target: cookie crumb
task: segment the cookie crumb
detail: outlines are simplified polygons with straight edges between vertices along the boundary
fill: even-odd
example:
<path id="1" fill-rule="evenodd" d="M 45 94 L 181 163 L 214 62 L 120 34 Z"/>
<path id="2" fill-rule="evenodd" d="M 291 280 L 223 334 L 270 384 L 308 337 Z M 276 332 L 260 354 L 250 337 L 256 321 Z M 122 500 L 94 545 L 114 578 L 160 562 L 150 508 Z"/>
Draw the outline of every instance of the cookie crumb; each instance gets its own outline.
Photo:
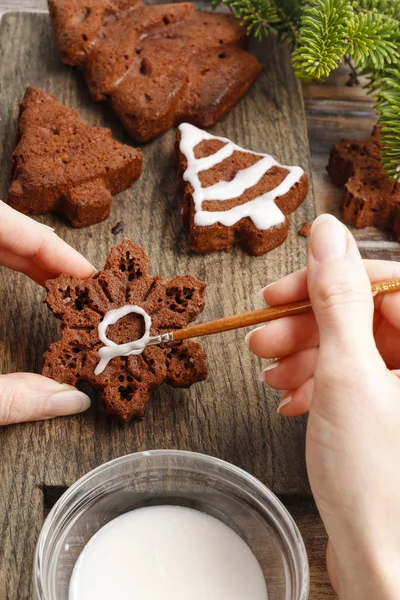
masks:
<path id="1" fill-rule="evenodd" d="M 307 238 L 310 236 L 311 228 L 311 224 L 308 222 L 304 222 L 302 226 L 299 231 L 299 235 L 300 235 Z"/>
<path id="2" fill-rule="evenodd" d="M 124 223 L 121 221 L 120 221 L 116 223 L 116 224 L 111 230 L 112 234 L 115 235 L 119 234 L 124 232 Z"/>

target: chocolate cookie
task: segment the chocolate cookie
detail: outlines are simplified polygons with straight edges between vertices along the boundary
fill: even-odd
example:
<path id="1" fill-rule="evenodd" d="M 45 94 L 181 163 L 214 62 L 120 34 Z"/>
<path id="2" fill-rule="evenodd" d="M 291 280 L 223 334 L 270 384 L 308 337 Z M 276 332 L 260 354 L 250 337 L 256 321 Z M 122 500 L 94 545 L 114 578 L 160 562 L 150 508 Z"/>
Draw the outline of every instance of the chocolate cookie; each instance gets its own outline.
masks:
<path id="1" fill-rule="evenodd" d="M 62 321 L 60 340 L 52 344 L 46 354 L 42 374 L 58 381 L 74 385 L 82 381 L 102 390 L 107 412 L 124 422 L 143 415 L 150 391 L 165 383 L 175 387 L 185 388 L 207 377 L 206 356 L 200 345 L 190 340 L 161 346 L 150 346 L 146 348 L 133 349 L 132 341 L 140 339 L 144 334 L 156 335 L 185 327 L 199 315 L 204 307 L 205 284 L 190 275 L 176 277 L 169 281 L 149 274 L 147 253 L 141 247 L 126 239 L 112 249 L 103 270 L 88 280 L 80 280 L 65 274 L 46 282 L 47 295 L 46 303 L 55 316 Z"/>
<path id="2" fill-rule="evenodd" d="M 189 246 L 193 252 L 206 253 L 223 249 L 230 251 L 233 245 L 239 243 L 250 255 L 262 255 L 283 243 L 287 236 L 289 227 L 288 215 L 300 205 L 308 192 L 308 177 L 301 168 L 281 165 L 270 155 L 251 152 L 242 148 L 225 138 L 214 136 L 186 123 L 177 128 L 176 151 L 179 167 L 179 180 L 184 193 L 183 218 L 190 231 Z"/>
<path id="3" fill-rule="evenodd" d="M 260 72 L 261 66 L 256 58 L 242 49 L 246 42 L 245 30 L 232 15 L 196 11 L 193 4 L 186 2 L 173 4 L 145 5 L 138 0 L 49 0 L 50 15 L 60 57 L 64 63 L 77 66 L 83 70 L 91 95 L 95 101 L 108 101 L 132 138 L 141 142 L 148 141 L 173 126 L 186 120 L 205 127 L 212 125 L 235 105 L 252 84 Z"/>
<path id="4" fill-rule="evenodd" d="M 333 183 L 340 187 L 344 186 L 343 209 L 344 220 L 358 228 L 373 226 L 391 233 L 394 239 L 400 241 L 400 189 L 397 183 L 388 178 L 382 167 L 381 160 L 380 129 L 375 127 L 370 137 L 363 140 L 342 139 L 332 148 L 327 170 Z"/>
<path id="5" fill-rule="evenodd" d="M 53 96 L 33 87 L 28 87 L 20 106 L 16 147 L 11 158 L 11 171 L 12 181 L 8 194 L 8 203 L 19 211 L 28 214 L 41 214 L 51 212 L 63 213 L 75 227 L 82 227 L 102 221 L 110 215 L 112 196 L 130 187 L 141 175 L 143 158 L 141 151 L 113 140 L 110 129 L 89 126 L 81 122 L 77 111 L 56 102 Z"/>

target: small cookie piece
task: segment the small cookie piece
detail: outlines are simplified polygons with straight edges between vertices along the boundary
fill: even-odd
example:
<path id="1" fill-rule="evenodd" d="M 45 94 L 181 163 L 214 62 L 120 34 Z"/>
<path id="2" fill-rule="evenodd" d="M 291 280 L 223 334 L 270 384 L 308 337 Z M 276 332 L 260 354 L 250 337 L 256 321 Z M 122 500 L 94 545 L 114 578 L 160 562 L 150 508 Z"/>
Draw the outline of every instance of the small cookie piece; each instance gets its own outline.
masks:
<path id="1" fill-rule="evenodd" d="M 115 345 L 127 344 L 142 337 L 144 332 L 143 311 L 151 320 L 149 335 L 158 335 L 174 329 L 184 328 L 202 312 L 205 303 L 204 299 L 206 284 L 190 275 L 176 277 L 169 281 L 149 274 L 147 253 L 142 248 L 126 238 L 111 250 L 104 268 L 89 279 L 81 280 L 65 274 L 46 282 L 47 295 L 46 303 L 55 316 L 62 321 L 60 340 L 52 344 L 44 356 L 43 375 L 73 385 L 86 380 L 92 387 L 102 390 L 106 411 L 124 422 L 143 415 L 150 391 L 165 383 L 178 388 L 185 388 L 207 377 L 206 356 L 200 345 L 190 340 L 159 346 L 149 346 L 135 355 L 118 350 Z M 106 330 L 107 340 L 107 351 L 116 349 L 119 355 L 110 359 L 98 375 L 101 352 L 106 346 L 100 338 L 102 322 L 109 311 L 126 311 L 127 304 L 136 310 L 119 318 L 114 318 Z"/>
<path id="2" fill-rule="evenodd" d="M 110 215 L 112 196 L 130 187 L 141 175 L 143 158 L 141 151 L 113 140 L 110 129 L 90 126 L 81 122 L 77 111 L 56 102 L 53 96 L 33 87 L 28 87 L 20 106 L 16 147 L 11 158 L 11 169 L 12 181 L 8 194 L 8 203 L 16 209 L 26 214 L 41 214 L 51 212 L 63 213 L 75 227 L 83 227 L 102 221 Z"/>
<path id="3" fill-rule="evenodd" d="M 117 235 L 124 232 L 124 224 L 122 221 L 118 221 L 114 227 L 112 227 L 111 231 L 113 235 Z"/>
<path id="4" fill-rule="evenodd" d="M 247 253 L 257 256 L 264 254 L 283 243 L 288 235 L 289 223 L 287 216 L 299 206 L 306 196 L 308 189 L 308 177 L 300 167 L 279 165 L 271 155 L 252 152 L 238 146 L 226 138 L 214 136 L 185 122 L 178 128 L 176 142 L 176 154 L 179 165 L 179 183 L 184 192 L 183 215 L 184 222 L 189 228 L 189 246 L 192 251 L 202 254 L 224 249 L 229 252 L 234 244 L 239 243 Z"/>
<path id="5" fill-rule="evenodd" d="M 358 228 L 373 226 L 390 233 L 394 239 L 400 241 L 400 185 L 388 177 L 382 167 L 381 158 L 380 128 L 376 126 L 369 137 L 363 140 L 342 139 L 331 150 L 327 171 L 333 183 L 339 187 L 344 187 L 343 204 L 343 217 L 346 222 Z"/>
<path id="6" fill-rule="evenodd" d="M 204 127 L 211 126 L 234 106 L 247 91 L 261 71 L 261 65 L 255 57 L 243 50 L 247 40 L 245 30 L 233 15 L 197 11 L 192 3 L 180 2 L 172 4 L 144 5 L 141 0 L 49 0 L 49 8 L 60 59 L 65 63 L 82 69 L 93 100 L 108 102 L 131 137 L 140 142 L 149 141 L 169 128 L 186 120 Z"/>
<path id="7" fill-rule="evenodd" d="M 307 238 L 310 236 L 311 230 L 311 224 L 308 222 L 304 222 L 302 226 L 299 231 L 299 235 Z"/>

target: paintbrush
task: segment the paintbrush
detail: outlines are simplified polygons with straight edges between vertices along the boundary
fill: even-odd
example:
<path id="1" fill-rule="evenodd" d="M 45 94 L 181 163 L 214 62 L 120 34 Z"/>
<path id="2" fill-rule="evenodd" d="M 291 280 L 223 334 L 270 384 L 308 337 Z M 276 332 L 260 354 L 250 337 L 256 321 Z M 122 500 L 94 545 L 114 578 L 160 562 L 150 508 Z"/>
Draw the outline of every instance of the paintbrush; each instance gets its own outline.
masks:
<path id="1" fill-rule="evenodd" d="M 141 342 L 143 343 L 144 347 L 172 342 L 214 334 L 269 322 L 280 318 L 302 314 L 311 311 L 312 307 L 309 299 L 305 299 L 297 302 L 275 306 L 231 316 L 226 317 L 192 326 L 187 328 L 169 332 L 155 336 L 151 336 L 147 338 L 142 338 Z M 384 281 L 372 284 L 371 291 L 374 297 L 380 295 L 392 293 L 400 291 L 400 279 Z"/>

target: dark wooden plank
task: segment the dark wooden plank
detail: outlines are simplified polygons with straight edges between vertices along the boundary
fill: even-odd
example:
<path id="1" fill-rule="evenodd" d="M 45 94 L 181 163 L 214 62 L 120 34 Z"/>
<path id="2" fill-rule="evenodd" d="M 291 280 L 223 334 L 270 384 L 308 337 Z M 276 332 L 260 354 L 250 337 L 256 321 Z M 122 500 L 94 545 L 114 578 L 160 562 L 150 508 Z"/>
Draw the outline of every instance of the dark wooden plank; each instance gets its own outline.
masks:
<path id="1" fill-rule="evenodd" d="M 164 387 L 152 395 L 144 420 L 124 426 L 105 419 L 100 408 L 72 418 L 3 428 L 0 438 L 0 539 L 0 597 L 13 600 L 29 598 L 32 556 L 43 513 L 41 485 L 66 486 L 98 464 L 127 453 L 152 448 L 183 448 L 215 455 L 239 465 L 257 476 L 279 494 L 309 493 L 304 461 L 305 419 L 286 420 L 275 413 L 279 396 L 258 383 L 257 375 L 262 365 L 244 346 L 244 332 L 234 332 L 204 341 L 210 367 L 210 380 L 185 391 Z M 313 193 L 292 218 L 293 226 L 286 244 L 265 257 L 252 258 L 237 250 L 229 254 L 215 254 L 205 257 L 189 255 L 180 217 L 180 198 L 176 190 L 176 174 L 172 163 L 173 131 L 144 147 L 145 171 L 137 185 L 114 199 L 112 215 L 107 222 L 82 230 L 74 230 L 54 215 L 38 219 L 53 226 L 61 237 L 84 253 L 97 267 L 101 267 L 111 246 L 123 237 L 111 234 L 111 227 L 121 220 L 125 222 L 125 233 L 148 250 L 153 272 L 167 277 L 189 272 L 208 282 L 207 305 L 202 318 L 209 319 L 261 306 L 255 292 L 264 285 L 304 264 L 307 242 L 297 234 L 300 224 L 314 218 Z M 60 64 L 57 58 L 47 15 L 7 14 L 1 21 L 2 85 L 0 113 L 2 135 L 0 195 L 5 197 L 8 184 L 8 162 L 13 146 L 19 100 L 28 84 L 39 86 L 67 105 L 78 108 L 82 119 L 88 123 L 110 126 L 118 139 L 127 141 L 119 125 L 106 108 L 92 103 L 78 73 Z M 300 88 L 293 75 L 285 49 L 270 42 L 255 49 L 266 62 L 265 72 L 245 99 L 214 130 L 216 134 L 230 137 L 243 146 L 272 153 L 282 162 L 301 165 L 309 171 L 309 157 L 306 127 Z M 40 371 L 42 353 L 58 335 L 58 323 L 43 305 L 43 291 L 22 276 L 3 269 L 0 273 L 0 300 L 2 308 L 0 323 L 1 371 Z"/>

